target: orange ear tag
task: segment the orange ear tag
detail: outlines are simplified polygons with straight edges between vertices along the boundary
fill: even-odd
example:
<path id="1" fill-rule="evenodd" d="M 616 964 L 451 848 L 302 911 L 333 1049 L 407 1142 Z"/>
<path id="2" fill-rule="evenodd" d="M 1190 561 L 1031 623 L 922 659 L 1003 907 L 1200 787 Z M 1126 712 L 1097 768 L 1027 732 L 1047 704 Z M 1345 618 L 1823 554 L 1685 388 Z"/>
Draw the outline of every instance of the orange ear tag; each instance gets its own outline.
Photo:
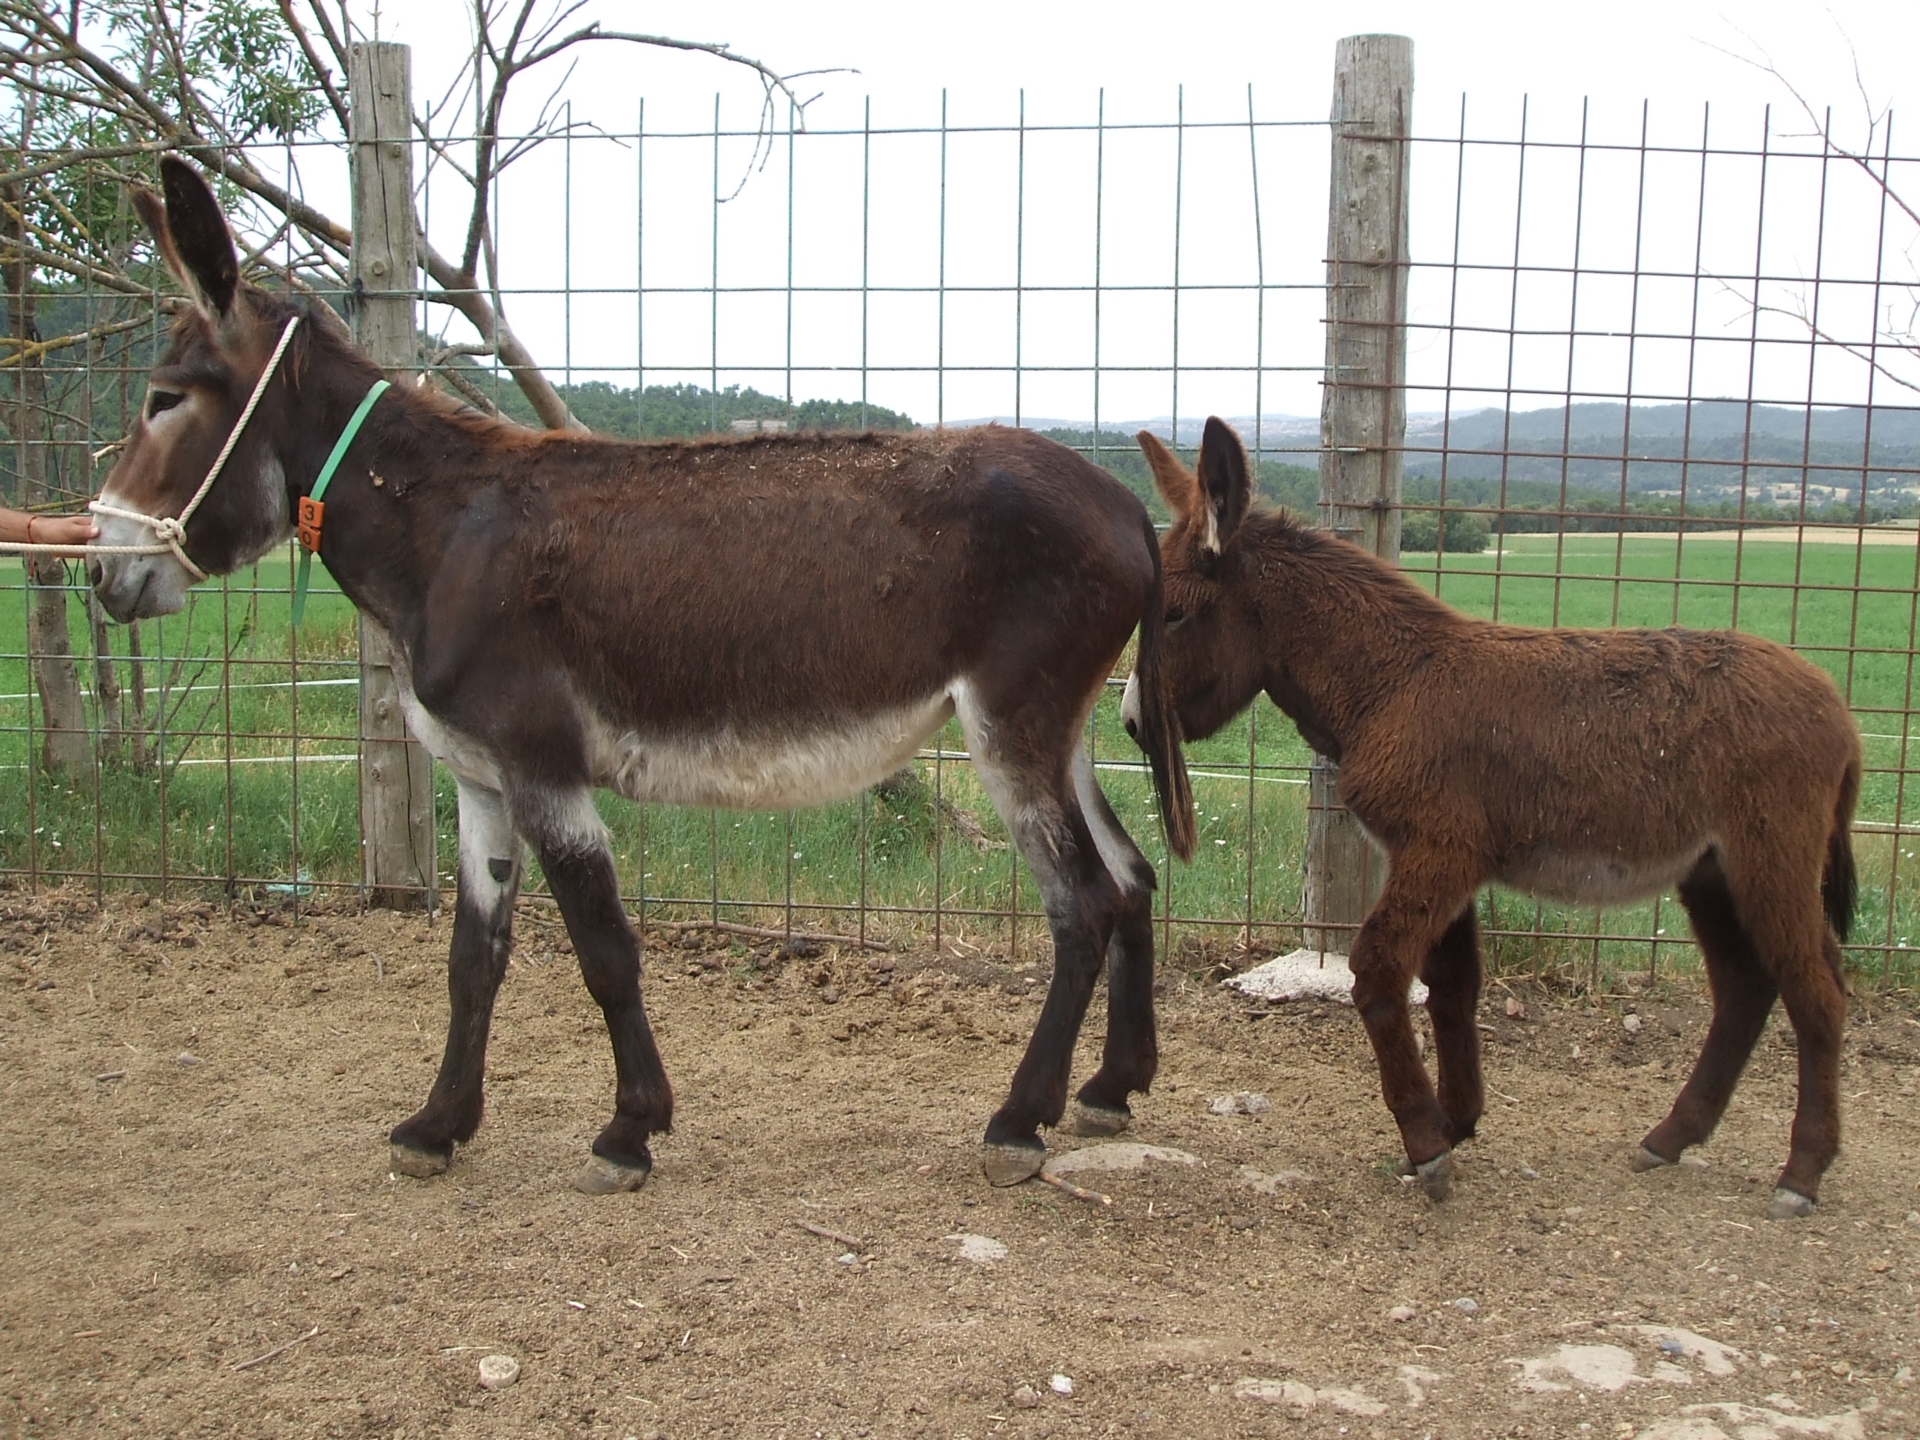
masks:
<path id="1" fill-rule="evenodd" d="M 298 503 L 297 522 L 297 537 L 302 547 L 309 552 L 317 553 L 320 543 L 325 504 L 308 496 L 301 496 Z"/>

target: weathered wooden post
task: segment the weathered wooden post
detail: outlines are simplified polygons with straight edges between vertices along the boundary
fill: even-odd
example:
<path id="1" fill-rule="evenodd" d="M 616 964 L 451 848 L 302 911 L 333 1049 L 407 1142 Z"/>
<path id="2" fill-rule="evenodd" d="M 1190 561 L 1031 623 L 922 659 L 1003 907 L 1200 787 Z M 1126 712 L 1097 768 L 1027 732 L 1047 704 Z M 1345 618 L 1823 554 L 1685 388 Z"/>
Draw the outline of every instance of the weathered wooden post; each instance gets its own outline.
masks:
<path id="1" fill-rule="evenodd" d="M 1386 559 L 1397 560 L 1400 550 L 1407 300 L 1409 124 L 1413 89 L 1412 41 L 1400 35 L 1361 35 L 1338 41 L 1333 92 L 1325 363 L 1322 413 L 1321 502 L 1325 525 Z M 1310 777 L 1303 944 L 1309 949 L 1345 952 L 1384 880 L 1384 864 L 1339 801 L 1337 765 L 1316 756 Z"/>
<path id="2" fill-rule="evenodd" d="M 388 42 L 356 42 L 350 47 L 349 68 L 352 180 L 352 272 L 357 294 L 353 317 L 357 341 L 397 384 L 414 384 L 418 350 L 416 317 L 418 263 L 413 201 L 409 47 Z M 360 616 L 360 776 L 363 883 L 370 903 L 402 908 L 434 904 L 436 876 L 431 756 L 407 734 L 398 703 L 388 636 L 376 622 Z"/>

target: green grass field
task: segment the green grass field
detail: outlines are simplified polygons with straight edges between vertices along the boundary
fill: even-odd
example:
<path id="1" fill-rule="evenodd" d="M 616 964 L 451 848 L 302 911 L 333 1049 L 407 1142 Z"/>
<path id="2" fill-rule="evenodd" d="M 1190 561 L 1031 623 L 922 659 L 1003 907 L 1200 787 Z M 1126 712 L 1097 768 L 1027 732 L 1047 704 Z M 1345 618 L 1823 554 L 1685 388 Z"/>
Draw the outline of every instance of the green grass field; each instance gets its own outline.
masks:
<path id="1" fill-rule="evenodd" d="M 321 581 L 297 636 L 287 626 L 289 563 L 279 555 L 254 573 L 199 590 L 189 613 L 142 627 L 148 687 L 166 686 L 154 763 L 136 768 L 123 746 L 108 747 L 97 777 L 59 783 L 29 771 L 25 593 L 14 579 L 0 597 L 0 782 L 15 799 L 0 808 L 0 871 L 112 884 L 248 890 L 271 895 L 358 883 L 357 771 L 355 765 L 354 621 L 345 601 Z M 1465 611 L 1523 624 L 1735 626 L 1796 645 L 1842 685 L 1866 737 L 1868 772 L 1856 842 L 1863 887 L 1853 963 L 1864 981 L 1910 985 L 1920 973 L 1920 917 L 1906 880 L 1914 858 L 1906 780 L 1920 538 L 1906 545 L 1793 544 L 1665 535 L 1513 536 L 1497 554 L 1408 556 L 1407 573 Z M 921 765 L 926 788 L 890 798 L 880 793 L 793 815 L 689 811 L 602 798 L 626 890 L 655 915 L 898 938 L 940 930 L 1001 948 L 1045 943 L 1036 895 L 949 728 Z M 1298 942 L 1309 753 L 1288 722 L 1263 699 L 1219 736 L 1190 747 L 1201 849 L 1193 865 L 1167 867 L 1145 768 L 1117 721 L 1117 687 L 1097 710 L 1088 741 L 1115 810 L 1162 870 L 1166 937 L 1177 953 L 1195 942 L 1233 943 L 1248 926 L 1261 946 L 1287 948 Z M 1601 912 L 1544 907 L 1518 896 L 1493 894 L 1481 911 L 1495 967 L 1581 979 L 1692 964 L 1684 915 L 1673 901 Z M 452 873 L 453 787 L 442 773 L 438 793 L 441 873 Z M 935 821 L 934 795 L 978 818 L 981 840 Z M 79 591 L 69 606 L 76 646 L 87 645 Z"/>

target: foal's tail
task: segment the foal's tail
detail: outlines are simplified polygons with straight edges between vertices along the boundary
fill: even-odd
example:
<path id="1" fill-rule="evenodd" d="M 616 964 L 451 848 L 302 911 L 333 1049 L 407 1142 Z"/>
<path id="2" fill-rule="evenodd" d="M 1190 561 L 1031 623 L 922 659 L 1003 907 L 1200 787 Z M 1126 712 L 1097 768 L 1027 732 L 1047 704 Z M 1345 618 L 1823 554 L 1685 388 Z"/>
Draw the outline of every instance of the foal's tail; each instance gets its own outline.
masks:
<path id="1" fill-rule="evenodd" d="M 1857 755 L 1849 763 L 1843 776 L 1836 801 L 1834 818 L 1828 841 L 1827 858 L 1821 886 L 1824 910 L 1835 935 L 1843 942 L 1847 939 L 1854 914 L 1857 889 L 1856 871 L 1851 843 L 1851 823 L 1861 782 L 1861 762 Z"/>
<path id="2" fill-rule="evenodd" d="M 1138 684 L 1139 722 L 1136 740 L 1149 759 L 1158 800 L 1171 849 L 1183 861 L 1192 860 L 1197 834 L 1191 789 L 1182 748 L 1182 737 L 1161 664 L 1165 627 L 1163 581 L 1158 540 L 1150 519 L 1143 514 L 1142 520 L 1148 552 L 1152 558 L 1153 578 L 1146 608 L 1141 620 L 1135 670 Z"/>

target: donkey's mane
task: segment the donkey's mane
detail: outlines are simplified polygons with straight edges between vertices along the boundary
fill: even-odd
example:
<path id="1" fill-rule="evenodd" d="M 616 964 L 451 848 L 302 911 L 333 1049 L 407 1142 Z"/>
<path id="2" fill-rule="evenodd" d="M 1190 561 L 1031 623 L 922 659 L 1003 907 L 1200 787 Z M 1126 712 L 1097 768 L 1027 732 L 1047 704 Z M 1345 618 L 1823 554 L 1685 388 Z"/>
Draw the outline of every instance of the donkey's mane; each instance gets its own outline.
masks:
<path id="1" fill-rule="evenodd" d="M 1274 559 L 1311 572 L 1313 589 L 1343 606 L 1394 617 L 1414 625 L 1471 623 L 1458 611 L 1416 584 L 1397 566 L 1325 530 L 1310 525 L 1286 508 L 1255 503 L 1234 538 L 1250 558 Z"/>

